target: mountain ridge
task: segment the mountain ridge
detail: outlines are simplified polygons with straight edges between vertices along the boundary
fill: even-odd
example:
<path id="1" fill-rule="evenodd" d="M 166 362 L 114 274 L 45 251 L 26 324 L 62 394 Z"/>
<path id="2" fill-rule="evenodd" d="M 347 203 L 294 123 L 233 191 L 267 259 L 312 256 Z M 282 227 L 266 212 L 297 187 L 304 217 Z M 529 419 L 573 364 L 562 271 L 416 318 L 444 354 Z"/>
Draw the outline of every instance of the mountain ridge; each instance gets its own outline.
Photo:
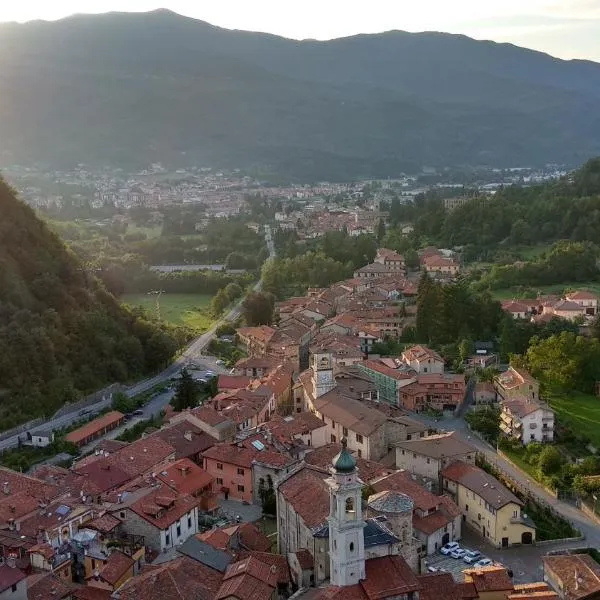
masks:
<path id="1" fill-rule="evenodd" d="M 387 175 L 426 164 L 436 166 L 562 162 L 575 165 L 600 152 L 600 118 L 595 107 L 600 95 L 600 64 L 589 61 L 568 61 L 510 44 L 474 40 L 463 35 L 436 32 L 414 33 L 393 30 L 379 34 L 361 34 L 323 41 L 288 39 L 277 35 L 226 29 L 161 9 L 147 13 L 112 13 L 74 16 L 58 21 L 0 25 L 0 83 L 9 92 L 0 106 L 0 131 L 4 140 L 1 162 L 32 160 L 51 163 L 57 160 L 49 145 L 61 148 L 61 160 L 114 165 L 126 160 L 141 165 L 156 161 L 250 168 L 294 178 L 329 178 L 356 175 Z"/>

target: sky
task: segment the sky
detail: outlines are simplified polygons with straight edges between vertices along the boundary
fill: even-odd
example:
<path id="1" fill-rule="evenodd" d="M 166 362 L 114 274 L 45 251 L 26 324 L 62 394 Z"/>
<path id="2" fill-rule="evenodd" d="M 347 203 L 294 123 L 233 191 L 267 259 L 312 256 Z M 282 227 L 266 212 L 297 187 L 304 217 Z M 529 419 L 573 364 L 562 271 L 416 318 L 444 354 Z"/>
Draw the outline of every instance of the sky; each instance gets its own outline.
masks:
<path id="1" fill-rule="evenodd" d="M 15 2 L 0 0 L 0 21 L 54 20 L 76 13 L 96 13 L 112 11 L 146 11 L 158 8 L 168 8 L 178 13 L 206 21 L 222 27 L 267 32 L 298 39 L 308 38 L 328 39 L 362 33 L 374 33 L 394 29 L 413 31 L 431 30 L 465 34 L 474 38 L 508 42 L 546 52 L 564 59 L 581 58 L 600 61 L 600 0 L 314 0 L 49 0 L 19 0 Z"/>

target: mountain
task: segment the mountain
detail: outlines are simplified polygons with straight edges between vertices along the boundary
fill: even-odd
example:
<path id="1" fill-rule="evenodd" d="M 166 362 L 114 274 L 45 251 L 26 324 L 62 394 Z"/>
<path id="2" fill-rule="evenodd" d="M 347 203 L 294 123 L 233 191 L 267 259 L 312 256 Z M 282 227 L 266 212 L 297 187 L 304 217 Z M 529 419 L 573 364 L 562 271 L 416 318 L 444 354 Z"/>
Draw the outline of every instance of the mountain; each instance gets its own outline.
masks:
<path id="1" fill-rule="evenodd" d="M 70 17 L 61 21 L 0 24 L 0 112 L 0 163 L 39 161 L 57 166 L 83 162 L 99 165 L 141 166 L 155 160 L 171 164 L 252 168 L 259 172 L 299 178 L 328 178 L 394 174 L 426 165 L 443 166 L 483 164 L 505 166 L 554 162 L 577 164 L 600 152 L 600 64 L 584 61 L 563 61 L 541 53 L 512 46 L 441 33 L 409 33 L 397 31 L 324 41 L 295 41 L 271 35 L 223 29 L 163 10 L 146 13 L 113 13 Z"/>
<path id="2" fill-rule="evenodd" d="M 0 335 L 0 431 L 33 417 L 53 414 L 64 402 L 77 398 L 79 393 L 95 391 L 108 383 L 122 381 L 159 369 L 174 354 L 176 347 L 175 339 L 168 331 L 123 308 L 98 282 L 95 278 L 33 212 L 30 208 L 16 198 L 14 193 L 0 178 Z"/>

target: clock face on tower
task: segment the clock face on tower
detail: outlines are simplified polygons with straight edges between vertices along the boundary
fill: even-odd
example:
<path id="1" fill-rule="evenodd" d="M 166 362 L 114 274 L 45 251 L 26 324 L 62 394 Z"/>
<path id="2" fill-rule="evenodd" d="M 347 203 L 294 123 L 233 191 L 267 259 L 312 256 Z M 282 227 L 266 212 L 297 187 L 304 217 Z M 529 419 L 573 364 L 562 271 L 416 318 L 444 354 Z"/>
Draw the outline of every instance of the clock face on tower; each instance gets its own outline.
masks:
<path id="1" fill-rule="evenodd" d="M 332 381 L 332 377 L 331 372 L 318 372 L 317 375 L 317 383 L 320 384 L 324 384 L 329 383 Z"/>

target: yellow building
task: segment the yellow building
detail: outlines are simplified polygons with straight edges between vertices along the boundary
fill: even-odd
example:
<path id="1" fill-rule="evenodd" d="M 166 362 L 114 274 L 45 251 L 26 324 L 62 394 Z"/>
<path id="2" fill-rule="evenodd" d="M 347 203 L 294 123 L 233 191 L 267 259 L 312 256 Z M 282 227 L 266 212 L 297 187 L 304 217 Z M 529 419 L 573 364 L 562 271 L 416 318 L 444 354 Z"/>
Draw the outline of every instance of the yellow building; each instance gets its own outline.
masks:
<path id="1" fill-rule="evenodd" d="M 448 466 L 440 472 L 443 490 L 451 495 L 463 514 L 463 522 L 479 533 L 487 542 L 497 547 L 507 547 L 516 544 L 532 544 L 535 540 L 535 524 L 522 512 L 523 504 L 517 497 L 495 478 L 476 466 L 457 461 Z"/>

